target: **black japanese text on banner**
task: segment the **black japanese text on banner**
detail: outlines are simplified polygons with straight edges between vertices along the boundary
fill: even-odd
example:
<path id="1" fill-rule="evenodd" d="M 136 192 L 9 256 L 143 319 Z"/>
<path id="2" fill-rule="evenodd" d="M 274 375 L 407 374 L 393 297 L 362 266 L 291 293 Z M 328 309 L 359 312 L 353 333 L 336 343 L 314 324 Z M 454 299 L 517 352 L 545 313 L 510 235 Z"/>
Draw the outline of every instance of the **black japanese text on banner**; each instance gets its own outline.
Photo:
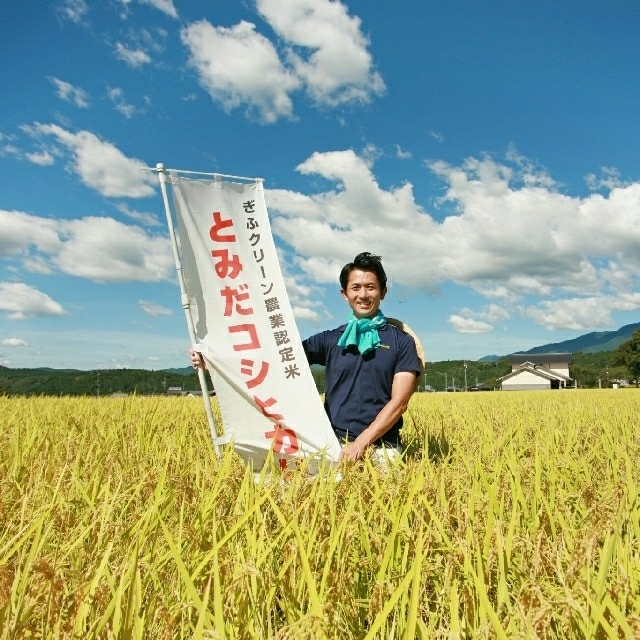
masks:
<path id="1" fill-rule="evenodd" d="M 340 447 L 325 413 L 305 356 L 280 269 L 266 209 L 262 181 L 246 184 L 221 180 L 190 180 L 170 171 L 178 222 L 184 280 L 197 338 L 212 374 L 226 432 L 242 457 L 259 469 L 271 447 L 283 467 L 293 458 L 323 455 L 330 460 L 337 461 Z"/>

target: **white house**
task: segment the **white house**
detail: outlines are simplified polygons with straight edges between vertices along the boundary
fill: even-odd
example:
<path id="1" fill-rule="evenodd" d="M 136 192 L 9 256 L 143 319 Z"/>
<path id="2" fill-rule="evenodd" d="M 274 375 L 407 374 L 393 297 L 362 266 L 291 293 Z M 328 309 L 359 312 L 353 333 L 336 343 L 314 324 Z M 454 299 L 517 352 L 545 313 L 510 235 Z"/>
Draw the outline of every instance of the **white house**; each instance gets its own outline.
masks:
<path id="1" fill-rule="evenodd" d="M 573 388 L 575 384 L 569 374 L 569 364 L 571 360 L 571 353 L 566 353 L 520 354 L 511 355 L 512 365 L 512 372 L 498 379 L 501 390 L 527 390 Z"/>

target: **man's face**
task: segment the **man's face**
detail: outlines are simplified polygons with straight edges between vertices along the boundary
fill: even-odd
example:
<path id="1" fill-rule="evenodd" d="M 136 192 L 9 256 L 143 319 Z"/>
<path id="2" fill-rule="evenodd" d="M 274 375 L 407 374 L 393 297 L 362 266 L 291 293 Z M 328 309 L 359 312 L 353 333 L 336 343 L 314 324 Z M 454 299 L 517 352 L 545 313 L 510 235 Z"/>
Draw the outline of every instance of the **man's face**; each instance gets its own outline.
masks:
<path id="1" fill-rule="evenodd" d="M 377 314 L 381 302 L 384 298 L 386 294 L 386 288 L 382 290 L 374 272 L 355 269 L 350 273 L 346 288 L 341 290 L 342 297 L 347 301 L 353 312 L 356 318 L 372 318 Z"/>

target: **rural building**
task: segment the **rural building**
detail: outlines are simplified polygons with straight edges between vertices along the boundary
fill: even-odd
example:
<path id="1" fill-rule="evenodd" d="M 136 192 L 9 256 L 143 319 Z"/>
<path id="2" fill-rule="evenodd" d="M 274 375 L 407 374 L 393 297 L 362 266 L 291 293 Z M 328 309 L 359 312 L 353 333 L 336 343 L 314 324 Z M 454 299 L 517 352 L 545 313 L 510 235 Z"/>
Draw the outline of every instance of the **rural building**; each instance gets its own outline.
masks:
<path id="1" fill-rule="evenodd" d="M 184 394 L 183 389 L 182 387 L 173 386 L 169 386 L 165 391 L 166 395 L 168 395 L 177 396 L 175 395 L 181 396 Z"/>
<path id="2" fill-rule="evenodd" d="M 203 391 L 201 390 L 190 390 L 185 392 L 186 397 L 202 397 L 203 395 Z M 215 396 L 216 394 L 215 390 L 208 390 L 208 395 L 211 396 Z"/>
<path id="3" fill-rule="evenodd" d="M 519 353 L 511 355 L 512 371 L 497 380 L 500 390 L 532 390 L 574 388 L 575 384 L 569 374 L 569 364 L 571 360 L 571 353 L 563 353 L 523 354 Z"/>

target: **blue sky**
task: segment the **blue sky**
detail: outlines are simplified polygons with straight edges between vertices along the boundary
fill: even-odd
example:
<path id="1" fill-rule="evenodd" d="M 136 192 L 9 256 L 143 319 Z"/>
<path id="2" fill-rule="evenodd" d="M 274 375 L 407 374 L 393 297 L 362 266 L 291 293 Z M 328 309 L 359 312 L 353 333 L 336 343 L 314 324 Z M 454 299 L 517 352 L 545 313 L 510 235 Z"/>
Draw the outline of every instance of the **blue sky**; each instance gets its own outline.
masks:
<path id="1" fill-rule="evenodd" d="M 0 7 L 3 94 L 0 127 L 0 364 L 11 367 L 106 368 L 161 368 L 187 365 L 188 338 L 156 175 L 141 169 L 162 162 L 166 167 L 264 178 L 267 203 L 289 293 L 302 336 L 343 323 L 348 310 L 336 284 L 340 267 L 364 249 L 382 256 L 391 285 L 382 310 L 407 322 L 420 337 L 429 361 L 504 354 L 640 321 L 640 128 L 639 3 L 632 1 L 591 2 L 416 0 L 390 4 L 365 0 L 261 0 L 202 2 L 174 0 L 7 0 Z"/>

